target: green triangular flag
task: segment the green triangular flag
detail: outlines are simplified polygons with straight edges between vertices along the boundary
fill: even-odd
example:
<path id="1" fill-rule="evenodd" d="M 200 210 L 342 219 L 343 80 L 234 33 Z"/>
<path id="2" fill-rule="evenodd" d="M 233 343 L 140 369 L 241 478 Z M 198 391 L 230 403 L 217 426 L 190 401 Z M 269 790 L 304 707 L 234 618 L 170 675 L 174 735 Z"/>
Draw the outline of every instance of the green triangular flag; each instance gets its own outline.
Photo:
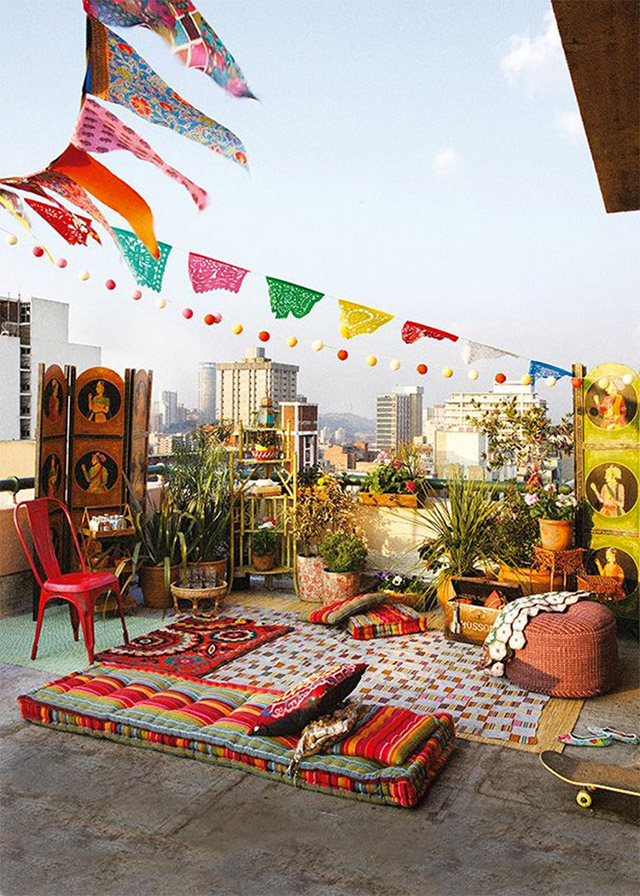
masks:
<path id="1" fill-rule="evenodd" d="M 268 286 L 271 309 L 276 318 L 285 318 L 290 314 L 299 319 L 304 317 L 311 311 L 315 304 L 323 298 L 324 294 L 301 286 L 266 276 Z"/>
<path id="2" fill-rule="evenodd" d="M 160 254 L 157 260 L 153 258 L 145 245 L 131 232 L 113 227 L 123 252 L 124 257 L 138 284 L 145 286 L 157 292 L 161 290 L 164 273 L 167 262 L 172 246 L 166 243 L 158 242 Z"/>

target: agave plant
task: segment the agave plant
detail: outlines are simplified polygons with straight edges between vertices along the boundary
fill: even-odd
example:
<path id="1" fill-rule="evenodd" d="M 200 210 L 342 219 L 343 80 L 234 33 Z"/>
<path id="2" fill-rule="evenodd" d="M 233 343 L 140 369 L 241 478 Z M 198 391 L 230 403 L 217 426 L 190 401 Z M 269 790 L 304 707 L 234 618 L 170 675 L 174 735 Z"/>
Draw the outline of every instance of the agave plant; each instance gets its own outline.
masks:
<path id="1" fill-rule="evenodd" d="M 455 478 L 447 483 L 448 502 L 433 500 L 428 509 L 419 513 L 428 535 L 419 547 L 419 553 L 427 568 L 435 573 L 433 584 L 434 590 L 454 576 L 481 576 L 496 559 L 492 528 L 498 516 L 499 508 L 494 487 L 484 483 Z"/>

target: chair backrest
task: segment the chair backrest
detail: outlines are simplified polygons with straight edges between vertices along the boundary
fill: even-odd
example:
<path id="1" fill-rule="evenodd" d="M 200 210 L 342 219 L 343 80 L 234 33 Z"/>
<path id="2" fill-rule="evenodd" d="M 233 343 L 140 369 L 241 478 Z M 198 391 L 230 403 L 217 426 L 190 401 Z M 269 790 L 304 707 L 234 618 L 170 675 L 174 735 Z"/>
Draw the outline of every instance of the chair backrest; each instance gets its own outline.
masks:
<path id="1" fill-rule="evenodd" d="M 55 509 L 61 511 L 69 528 L 74 546 L 83 571 L 86 571 L 86 565 L 80 549 L 76 533 L 67 507 L 56 498 L 46 497 L 28 501 L 20 502 L 14 509 L 13 517 L 16 530 L 33 572 L 38 582 L 42 587 L 43 580 L 24 536 L 20 519 L 20 510 L 24 508 L 36 556 L 44 573 L 45 580 L 59 576 L 61 572 L 58 558 L 56 554 L 50 519 L 50 511 Z"/>

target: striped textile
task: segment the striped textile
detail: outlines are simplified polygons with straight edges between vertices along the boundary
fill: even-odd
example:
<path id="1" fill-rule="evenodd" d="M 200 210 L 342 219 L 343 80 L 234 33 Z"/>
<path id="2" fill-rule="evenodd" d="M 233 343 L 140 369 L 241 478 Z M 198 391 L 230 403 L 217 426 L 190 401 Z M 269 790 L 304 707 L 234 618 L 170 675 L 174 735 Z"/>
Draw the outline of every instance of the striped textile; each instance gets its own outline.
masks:
<path id="1" fill-rule="evenodd" d="M 358 723 L 354 732 L 333 747 L 332 751 L 342 755 L 368 758 L 389 766 L 402 765 L 432 733 L 437 726 L 437 719 L 433 716 L 420 716 L 399 706 L 372 707 L 364 718 Z"/>
<path id="2" fill-rule="evenodd" d="M 316 755 L 302 760 L 296 782 L 288 772 L 297 742 L 295 737 L 270 738 L 249 734 L 261 710 L 279 693 L 272 690 L 197 680 L 186 676 L 165 675 L 101 665 L 61 679 L 19 698 L 21 713 L 25 719 L 53 729 L 105 738 L 120 743 L 155 749 L 240 769 L 304 788 L 382 804 L 409 807 L 416 805 L 446 762 L 454 747 L 455 733 L 451 716 L 445 713 L 436 714 L 427 735 L 403 764 L 387 765 L 365 757 L 338 754 Z M 132 703 L 134 689 L 139 689 L 139 698 Z"/>
<path id="3" fill-rule="evenodd" d="M 334 602 L 319 608 L 302 611 L 299 616 L 300 621 L 326 625 L 336 625 L 358 612 L 387 600 L 387 596 L 381 592 L 362 594 L 346 600 Z"/>
<path id="4" fill-rule="evenodd" d="M 353 638 L 362 640 L 399 635 L 407 635 L 427 631 L 427 619 L 413 608 L 400 603 L 386 603 L 381 606 L 368 610 L 364 613 L 351 616 L 346 622 L 346 631 Z"/>

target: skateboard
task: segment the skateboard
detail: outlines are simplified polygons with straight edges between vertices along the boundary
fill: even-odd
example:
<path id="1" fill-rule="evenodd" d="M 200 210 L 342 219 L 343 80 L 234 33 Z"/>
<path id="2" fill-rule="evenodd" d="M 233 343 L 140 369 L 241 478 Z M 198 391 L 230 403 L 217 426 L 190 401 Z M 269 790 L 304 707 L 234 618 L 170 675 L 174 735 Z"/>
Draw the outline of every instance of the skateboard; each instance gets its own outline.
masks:
<path id="1" fill-rule="evenodd" d="M 585 809 L 592 805 L 592 793 L 599 789 L 640 797 L 640 770 L 629 767 L 614 766 L 575 758 L 553 751 L 543 751 L 540 755 L 540 760 L 546 769 L 560 779 L 580 788 L 576 796 L 577 804 Z"/>

